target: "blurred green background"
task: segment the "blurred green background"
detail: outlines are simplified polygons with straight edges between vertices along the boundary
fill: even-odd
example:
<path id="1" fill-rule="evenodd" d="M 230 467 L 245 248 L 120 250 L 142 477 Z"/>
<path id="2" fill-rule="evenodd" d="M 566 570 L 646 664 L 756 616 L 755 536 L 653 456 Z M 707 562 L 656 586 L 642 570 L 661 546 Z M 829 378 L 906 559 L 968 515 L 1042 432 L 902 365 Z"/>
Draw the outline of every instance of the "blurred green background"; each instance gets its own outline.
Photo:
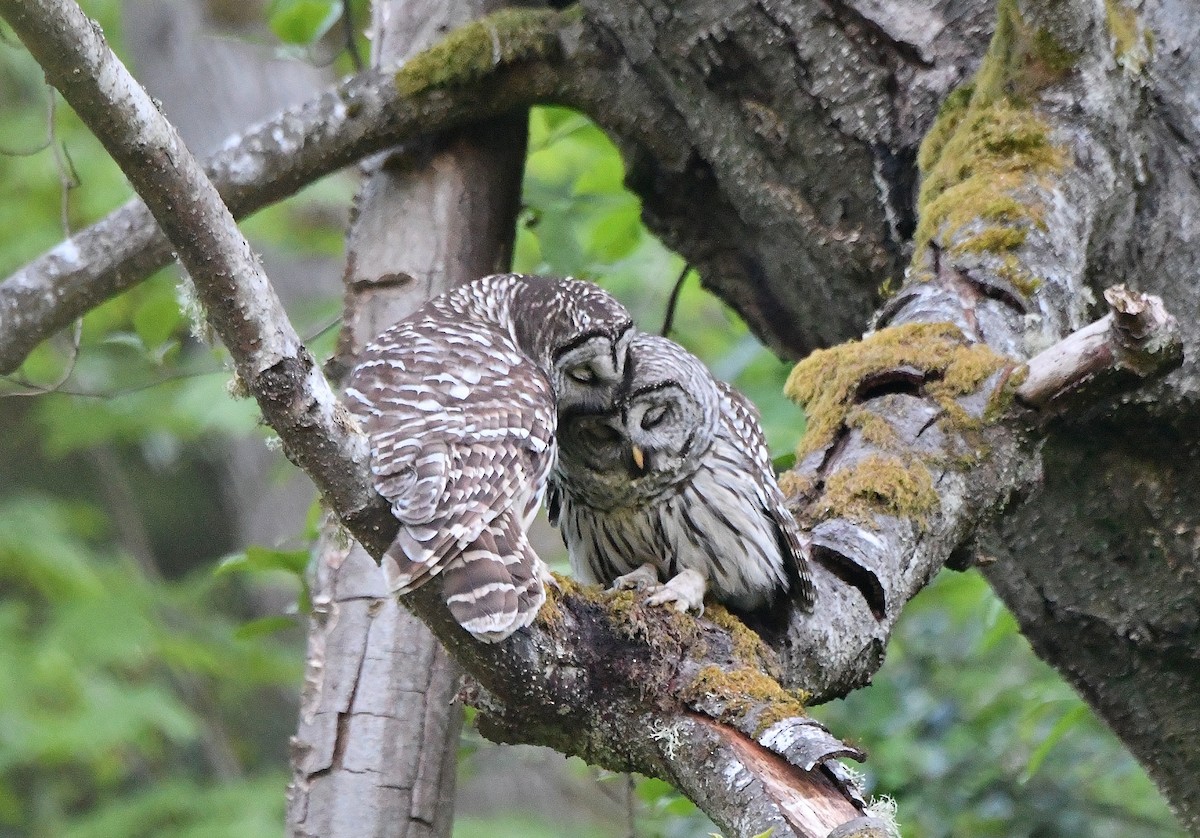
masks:
<path id="1" fill-rule="evenodd" d="M 303 593 L 299 578 L 313 526 L 312 514 L 261 544 L 249 543 L 229 469 L 230 452 L 258 451 L 271 485 L 296 481 L 249 402 L 228 397 L 228 361 L 193 322 L 177 271 L 168 270 L 86 316 L 76 349 L 70 332 L 39 348 L 18 373 L 0 383 L 0 836 L 276 836 L 282 833 L 287 738 L 293 726 L 303 658 Z M 904 836 L 1181 836 L 1157 793 L 1134 762 L 1056 675 L 1034 657 L 1009 616 L 976 574 L 945 573 L 908 608 L 873 686 L 814 711 L 839 735 L 861 744 L 871 756 L 863 768 L 870 793 L 896 799 Z M 530 145 L 514 267 L 596 280 L 622 297 L 646 329 L 659 329 L 673 284 L 686 266 L 640 225 L 638 199 L 623 189 L 622 163 L 612 144 L 584 117 L 562 109 L 538 108 L 530 116 Z M 65 105 L 54 106 L 36 65 L 0 26 L 0 277 L 129 198 L 122 175 Z M 459 838 L 560 836 L 566 822 L 575 836 L 693 836 L 712 829 L 693 807 L 660 782 L 609 775 L 532 749 L 501 751 L 467 728 L 461 750 Z M 780 395 L 788 367 L 765 351 L 741 322 L 687 276 L 672 334 L 759 404 L 774 454 L 790 452 L 803 429 L 803 414 Z M 279 260 L 337 266 L 354 178 L 339 174 L 246 223 L 255 246 Z M 247 38 L 305 60 L 330 39 L 340 2 L 276 0 L 260 10 Z M 335 286 L 291 296 L 292 315 L 321 358 L 331 353 L 339 301 Z M 494 788 L 499 774 L 512 770 L 513 754 L 542 771 L 570 811 L 549 811 L 544 798 Z M 123 51 L 122 3 L 98 0 L 84 4 Z M 325 55 L 342 72 L 350 66 L 336 46 Z"/>

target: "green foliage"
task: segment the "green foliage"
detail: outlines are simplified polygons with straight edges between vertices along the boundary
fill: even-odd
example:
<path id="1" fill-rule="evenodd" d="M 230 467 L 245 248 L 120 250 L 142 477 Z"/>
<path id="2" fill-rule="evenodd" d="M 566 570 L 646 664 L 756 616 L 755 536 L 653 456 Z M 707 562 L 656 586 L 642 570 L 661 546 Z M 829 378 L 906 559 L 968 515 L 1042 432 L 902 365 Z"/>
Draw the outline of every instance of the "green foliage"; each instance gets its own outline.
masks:
<path id="1" fill-rule="evenodd" d="M 268 10 L 268 21 L 272 31 L 283 43 L 306 45 L 320 38 L 340 19 L 343 11 L 343 3 L 339 0 L 272 0 Z"/>
<path id="2" fill-rule="evenodd" d="M 98 509 L 26 493 L 0 501 L 0 668 L 9 675 L 0 681 L 0 835 L 56 836 L 141 835 L 277 835 L 282 814 L 282 771 L 276 755 L 262 750 L 252 719 L 239 719 L 234 711 L 244 703 L 262 703 L 267 690 L 296 690 L 301 670 L 294 648 L 263 638 L 238 639 L 239 620 L 221 607 L 235 590 L 229 581 L 202 571 L 178 582 L 163 582 L 154 571 L 104 547 L 107 521 Z M 213 743 L 231 749 L 232 768 L 245 776 L 214 782 Z"/>
<path id="3" fill-rule="evenodd" d="M 887 661 L 870 686 L 812 712 L 841 734 L 853 737 L 870 755 L 862 767 L 872 794 L 894 796 L 904 838 L 1065 836 L 1183 838 L 1157 792 L 1133 759 L 1056 674 L 1035 657 L 1010 616 L 977 574 L 945 572 L 907 608 L 889 645 Z"/>
<path id="4" fill-rule="evenodd" d="M 68 333 L 38 348 L 15 376 L 0 383 L 0 649 L 0 837 L 81 838 L 85 836 L 278 836 L 282 830 L 287 739 L 301 676 L 301 638 L 294 615 L 272 613 L 257 602 L 265 595 L 294 599 L 302 593 L 290 551 L 248 549 L 243 572 L 212 574 L 215 561 L 232 547 L 230 509 L 212 472 L 220 451 L 234 439 L 263 436 L 253 402 L 230 398 L 227 354 L 195 338 L 174 271 L 166 271 L 85 316 L 76 351 Z M 60 100 L 54 110 L 52 145 L 46 125 L 50 92 L 33 61 L 0 30 L 0 152 L 0 171 L 0 277 L 127 200 L 130 188 L 101 147 Z M 289 241 L 291 251 L 329 250 L 343 228 L 347 188 L 326 182 L 307 192 L 302 210 L 285 203 L 256 223 L 253 235 L 270 245 Z M 84 2 L 117 50 L 121 48 L 118 0 Z M 337 300 L 320 300 L 295 313 L 302 327 L 313 333 L 328 322 Z M 55 389 L 34 398 L 3 397 L 32 391 L 28 384 Z"/>

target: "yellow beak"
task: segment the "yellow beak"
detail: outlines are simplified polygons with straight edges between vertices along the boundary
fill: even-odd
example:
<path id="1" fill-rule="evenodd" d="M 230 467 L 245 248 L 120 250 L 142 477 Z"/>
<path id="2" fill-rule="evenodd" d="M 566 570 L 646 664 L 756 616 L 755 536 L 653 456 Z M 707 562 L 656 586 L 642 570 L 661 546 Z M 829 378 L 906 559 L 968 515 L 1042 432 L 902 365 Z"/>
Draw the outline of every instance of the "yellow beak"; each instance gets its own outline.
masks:
<path id="1" fill-rule="evenodd" d="M 645 471 L 645 456 L 643 450 L 636 445 L 632 445 L 632 456 L 636 466 L 639 471 Z"/>

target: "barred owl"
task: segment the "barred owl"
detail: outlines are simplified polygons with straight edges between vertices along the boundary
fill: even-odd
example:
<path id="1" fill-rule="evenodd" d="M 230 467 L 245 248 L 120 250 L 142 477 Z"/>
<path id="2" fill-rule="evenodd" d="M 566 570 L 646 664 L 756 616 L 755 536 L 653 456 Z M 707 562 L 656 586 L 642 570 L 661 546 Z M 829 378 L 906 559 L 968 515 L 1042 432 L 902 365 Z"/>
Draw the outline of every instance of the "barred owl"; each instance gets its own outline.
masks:
<path id="1" fill-rule="evenodd" d="M 544 277 L 505 274 L 486 277 L 442 295 L 385 331 L 364 350 L 345 387 L 345 401 L 369 438 L 374 486 L 388 502 L 401 527 L 381 563 L 391 591 L 404 594 L 441 572 L 447 605 L 457 621 L 476 638 L 495 643 L 530 623 L 543 603 L 548 572 L 527 541 L 526 531 L 539 505 L 555 458 L 556 392 L 589 407 L 609 403 L 622 378 L 625 348 L 633 333 L 628 312 L 611 296 L 589 283 Z"/>
<path id="2" fill-rule="evenodd" d="M 807 543 L 776 482 L 756 409 L 738 391 L 714 379 L 698 358 L 665 338 L 640 333 L 630 343 L 625 382 L 611 409 L 599 411 L 560 404 L 559 457 L 551 479 L 550 518 L 560 526 L 575 574 L 586 581 L 652 589 L 650 604 L 672 604 L 680 610 L 700 610 L 706 589 L 718 600 L 745 614 L 776 604 L 787 591 L 804 607 L 811 605 L 813 590 L 809 573 Z"/>

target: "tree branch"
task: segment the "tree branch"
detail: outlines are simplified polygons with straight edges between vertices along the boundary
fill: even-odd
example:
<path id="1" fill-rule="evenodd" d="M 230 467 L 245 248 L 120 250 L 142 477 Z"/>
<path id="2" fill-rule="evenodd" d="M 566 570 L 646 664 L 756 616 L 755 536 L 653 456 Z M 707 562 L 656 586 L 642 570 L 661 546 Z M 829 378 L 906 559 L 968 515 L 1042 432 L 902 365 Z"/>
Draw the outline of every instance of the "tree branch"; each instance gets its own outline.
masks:
<path id="1" fill-rule="evenodd" d="M 487 39 L 489 64 L 454 63 L 460 74 L 429 79 L 420 65 L 395 72 L 370 70 L 350 78 L 303 105 L 293 108 L 231 140 L 206 164 L 206 172 L 235 216 L 242 217 L 288 196 L 316 180 L 379 151 L 413 139 L 462 126 L 547 99 L 560 98 L 579 84 L 570 67 L 585 67 L 589 53 L 579 38 L 577 20 L 558 12 L 528 11 L 490 22 L 505 43 L 505 61 L 490 63 L 491 34 L 467 28 L 459 36 Z M 36 345 L 103 301 L 135 285 L 174 259 L 172 247 L 143 201 L 137 197 L 107 217 L 76 234 L 0 283 L 0 374 L 12 373 Z"/>
<path id="2" fill-rule="evenodd" d="M 1026 433 L 1027 420 L 1010 406 L 1021 384 L 1040 425 L 1061 408 L 1059 393 L 1072 392 L 1087 404 L 1175 369 L 1181 356 L 1180 336 L 1158 301 L 1113 289 L 1109 297 L 1125 311 L 1084 329 L 1088 251 L 1105 238 L 1108 208 L 1129 198 L 1128 164 L 1089 128 L 1099 122 L 1040 104 L 1044 101 L 1095 101 L 1101 79 L 1110 100 L 1127 101 L 1130 82 L 1107 62 L 1107 43 L 1077 52 L 1084 66 L 1047 68 L 1044 53 L 1055 36 L 1022 15 L 1015 2 L 1004 2 L 993 43 L 974 83 L 950 99 L 922 147 L 921 217 L 909 280 L 878 314 L 876 331 L 862 341 L 815 353 L 793 370 L 788 393 L 805 404 L 809 423 L 797 466 L 781 480 L 802 517 L 811 524 L 814 552 L 824 571 L 817 574 L 818 601 L 812 615 L 795 615 L 782 649 L 788 674 L 821 700 L 866 683 L 881 662 L 887 638 L 903 607 L 948 560 L 958 566 L 969 563 L 972 537 L 1040 482 L 1039 435 Z M 1093 10 L 1079 3 L 1077 26 L 1099 43 L 1104 23 L 1086 29 Z M 1030 348 L 1057 344 L 1024 367 Z M 1139 350 L 1131 350 L 1129 335 L 1143 337 Z M 1109 328 L 1136 317 L 1134 329 Z"/>
<path id="3" fill-rule="evenodd" d="M 497 645 L 475 644 L 448 614 L 438 584 L 428 584 L 404 599 L 493 698 L 488 709 L 498 718 L 526 718 L 524 741 L 548 743 L 602 765 L 675 779 L 721 824 L 742 834 L 763 831 L 782 804 L 762 795 L 756 796 L 758 817 L 746 823 L 748 785 L 730 782 L 739 764 L 766 789 L 794 788 L 814 772 L 840 792 L 801 817 L 803 796 L 790 799 L 784 819 L 798 836 L 824 836 L 834 827 L 862 816 L 844 773 L 827 761 L 852 752 L 804 715 L 801 705 L 764 672 L 772 657 L 753 634 L 732 620 L 723 627 L 643 607 L 631 594 L 565 596 L 545 610 L 533 628 Z M 284 311 L 217 192 L 170 125 L 110 51 L 96 26 L 69 0 L 0 0 L 0 11 L 42 65 L 48 77 L 116 159 L 178 251 L 207 309 L 208 317 L 232 354 L 241 378 L 284 443 L 289 458 L 306 470 L 354 536 L 375 556 L 381 555 L 396 527 L 386 507 L 370 489 L 363 444 L 290 325 Z M 724 733 L 725 746 L 714 750 L 693 720 L 697 708 L 799 768 L 790 782 L 770 761 L 741 759 Z M 666 731 L 661 738 L 646 737 L 646 730 Z"/>

